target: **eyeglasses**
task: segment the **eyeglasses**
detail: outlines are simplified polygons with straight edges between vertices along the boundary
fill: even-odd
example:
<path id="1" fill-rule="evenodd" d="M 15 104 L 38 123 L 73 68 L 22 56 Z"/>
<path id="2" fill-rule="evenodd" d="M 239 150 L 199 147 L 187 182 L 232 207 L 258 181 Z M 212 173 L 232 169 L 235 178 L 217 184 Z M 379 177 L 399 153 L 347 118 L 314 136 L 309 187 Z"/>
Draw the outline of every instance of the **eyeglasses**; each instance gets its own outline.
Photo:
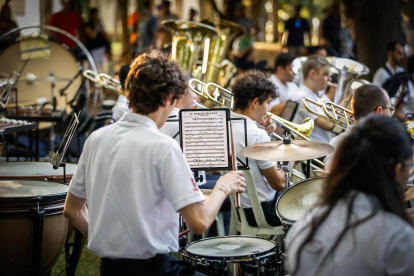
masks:
<path id="1" fill-rule="evenodd" d="M 396 110 L 397 109 L 393 107 L 389 107 L 381 106 L 382 108 L 387 109 L 389 109 L 390 114 L 392 115 L 390 116 L 394 115 L 394 114 Z M 380 107 L 380 106 L 379 106 L 375 108 L 374 111 L 379 107 Z"/>

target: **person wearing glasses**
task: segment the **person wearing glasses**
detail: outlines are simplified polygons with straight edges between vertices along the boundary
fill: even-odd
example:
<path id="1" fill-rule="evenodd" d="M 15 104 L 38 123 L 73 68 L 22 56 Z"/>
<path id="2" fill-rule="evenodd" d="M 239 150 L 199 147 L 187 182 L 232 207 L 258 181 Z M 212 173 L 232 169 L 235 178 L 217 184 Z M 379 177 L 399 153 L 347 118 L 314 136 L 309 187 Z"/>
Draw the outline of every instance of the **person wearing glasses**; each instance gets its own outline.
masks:
<path id="1" fill-rule="evenodd" d="M 331 172 L 326 179 L 321 197 L 321 202 L 298 220 L 287 233 L 286 242 L 287 270 L 291 276 L 324 276 L 333 275 L 338 276 L 353 275 L 376 276 L 384 275 L 414 276 L 414 230 L 410 223 L 404 200 L 405 187 L 412 167 L 413 149 L 413 141 L 403 124 L 392 118 L 371 114 L 360 121 L 340 144 L 334 159 Z"/>
<path id="2" fill-rule="evenodd" d="M 354 117 L 355 121 L 354 125 L 349 125 L 344 132 L 337 136 L 332 139 L 330 143 L 335 149 L 335 151 L 325 157 L 324 164 L 325 162 L 325 170 L 329 171 L 331 170 L 332 162 L 335 152 L 338 147 L 343 140 L 348 137 L 351 132 L 360 119 L 369 114 L 373 113 L 390 117 L 394 114 L 395 108 L 391 106 L 390 99 L 387 92 L 382 88 L 376 85 L 367 84 L 359 87 L 354 93 L 352 100 L 351 108 L 354 113 Z"/>

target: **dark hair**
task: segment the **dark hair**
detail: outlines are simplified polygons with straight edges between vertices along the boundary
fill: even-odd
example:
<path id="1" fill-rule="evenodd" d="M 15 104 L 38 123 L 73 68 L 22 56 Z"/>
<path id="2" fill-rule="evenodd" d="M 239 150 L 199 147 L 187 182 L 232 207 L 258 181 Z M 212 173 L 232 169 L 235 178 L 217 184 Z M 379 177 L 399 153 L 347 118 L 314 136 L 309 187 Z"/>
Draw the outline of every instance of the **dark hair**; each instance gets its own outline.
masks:
<path id="1" fill-rule="evenodd" d="M 316 55 L 311 55 L 313 56 L 309 56 L 305 63 L 303 64 L 302 69 L 302 74 L 304 79 L 306 80 L 308 76 L 310 71 L 313 69 L 319 74 L 319 70 L 326 66 L 330 66 L 330 63 L 323 57 Z"/>
<path id="2" fill-rule="evenodd" d="M 126 82 L 126 90 L 130 108 L 135 108 L 137 113 L 146 115 L 156 111 L 159 107 L 163 106 L 164 101 L 172 96 L 172 103 L 183 96 L 187 87 L 187 80 L 185 74 L 180 68 L 178 63 L 168 58 L 161 51 L 155 51 L 140 55 L 133 60 Z"/>
<path id="3" fill-rule="evenodd" d="M 191 7 L 190 12 L 197 14 L 196 10 L 192 8 Z"/>
<path id="4" fill-rule="evenodd" d="M 274 69 L 276 71 L 278 66 L 280 66 L 285 69 L 286 67 L 287 66 L 292 63 L 292 62 L 295 58 L 292 54 L 288 53 L 282 53 L 278 55 L 275 60 Z"/>
<path id="5" fill-rule="evenodd" d="M 414 74 L 414 54 L 410 56 L 407 59 L 407 72 L 413 74 Z"/>
<path id="6" fill-rule="evenodd" d="M 5 20 L 11 20 L 11 16 L 12 16 L 11 14 L 12 12 L 10 7 L 6 4 L 5 4 L 1 7 L 0 12 L 0 19 Z M 8 10 L 10 17 L 8 18 L 5 17 L 5 14 L 7 10 Z"/>
<path id="7" fill-rule="evenodd" d="M 90 23 L 91 21 L 92 14 L 96 12 L 97 13 L 98 13 L 98 9 L 96 8 L 90 8 L 89 11 L 89 15 L 88 19 Z"/>
<path id="8" fill-rule="evenodd" d="M 151 8 L 151 2 L 149 0 L 145 0 L 143 4 L 144 9 L 146 9 L 150 10 Z"/>
<path id="9" fill-rule="evenodd" d="M 130 64 L 126 64 L 128 65 L 123 65 L 120 70 L 119 73 L 119 79 L 121 83 L 122 87 L 122 89 L 126 90 L 125 89 L 125 84 L 128 74 L 130 70 Z"/>
<path id="10" fill-rule="evenodd" d="M 315 46 L 312 46 L 308 48 L 308 54 L 311 55 L 316 55 L 318 51 L 325 49 L 327 49 L 323 46 L 319 45 Z"/>
<path id="11" fill-rule="evenodd" d="M 232 91 L 234 95 L 236 109 L 244 110 L 249 107 L 247 106 L 256 98 L 260 99 L 259 100 L 260 105 L 270 97 L 274 99 L 278 96 L 277 89 L 276 85 L 269 81 L 263 73 L 257 70 L 249 70 L 243 74 L 239 75 L 236 79 L 232 87 Z"/>
<path id="12" fill-rule="evenodd" d="M 162 5 L 168 8 L 170 7 L 170 1 L 162 1 Z"/>
<path id="13" fill-rule="evenodd" d="M 391 52 L 389 51 L 394 52 L 396 50 L 396 46 L 398 45 L 402 46 L 402 44 L 398 41 L 394 41 L 390 42 L 387 46 L 387 52 Z"/>
<path id="14" fill-rule="evenodd" d="M 331 256 L 345 235 L 359 225 L 366 222 L 375 216 L 381 208 L 385 211 L 393 214 L 408 222 L 408 217 L 405 210 L 404 199 L 404 191 L 402 186 L 395 178 L 394 174 L 395 166 L 399 163 L 405 164 L 406 160 L 412 158 L 413 152 L 412 147 L 413 141 L 403 124 L 393 118 L 372 114 L 362 119 L 339 146 L 334 157 L 332 169 L 326 180 L 323 192 L 321 206 L 327 206 L 323 210 L 321 215 L 314 218 L 306 227 L 310 227 L 309 233 L 299 248 L 297 255 L 295 269 L 291 275 L 295 274 L 300 265 L 300 253 L 307 243 L 311 241 L 318 228 L 322 225 L 338 202 L 345 198 L 350 198 L 346 202 L 348 210 L 344 227 L 326 256 Z M 372 211 L 367 217 L 351 222 L 351 218 L 353 214 L 354 201 L 359 192 L 370 196 Z M 321 264 L 325 263 L 326 257 Z"/>
<path id="15" fill-rule="evenodd" d="M 369 84 L 365 84 L 357 88 L 354 93 L 352 100 L 352 107 L 354 114 L 355 119 L 358 120 L 363 117 L 373 112 L 376 107 L 381 106 L 385 106 L 389 99 L 386 93 L 382 89 L 382 88 L 376 85 Z"/>

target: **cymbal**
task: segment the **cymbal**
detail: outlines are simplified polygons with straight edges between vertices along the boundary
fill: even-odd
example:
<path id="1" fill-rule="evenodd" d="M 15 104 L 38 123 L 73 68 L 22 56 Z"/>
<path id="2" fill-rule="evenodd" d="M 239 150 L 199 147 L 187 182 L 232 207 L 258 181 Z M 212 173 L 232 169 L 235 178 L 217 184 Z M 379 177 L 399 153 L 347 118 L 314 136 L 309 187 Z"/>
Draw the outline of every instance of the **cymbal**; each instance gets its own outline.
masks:
<path id="1" fill-rule="evenodd" d="M 278 141 L 274 141 L 262 143 L 251 145 L 242 149 L 241 152 L 242 155 L 248 158 L 259 160 L 274 161 L 296 161 L 307 160 L 322 157 L 328 155 L 334 151 L 334 147 L 328 144 L 314 141 L 300 140 L 295 140 L 291 141 L 291 144 L 283 144 L 282 140 Z"/>
<path id="2" fill-rule="evenodd" d="M 72 80 L 72 79 L 56 77 L 57 76 L 47 76 L 46 78 L 32 79 L 28 79 L 24 77 L 19 78 L 19 82 L 67 82 Z"/>

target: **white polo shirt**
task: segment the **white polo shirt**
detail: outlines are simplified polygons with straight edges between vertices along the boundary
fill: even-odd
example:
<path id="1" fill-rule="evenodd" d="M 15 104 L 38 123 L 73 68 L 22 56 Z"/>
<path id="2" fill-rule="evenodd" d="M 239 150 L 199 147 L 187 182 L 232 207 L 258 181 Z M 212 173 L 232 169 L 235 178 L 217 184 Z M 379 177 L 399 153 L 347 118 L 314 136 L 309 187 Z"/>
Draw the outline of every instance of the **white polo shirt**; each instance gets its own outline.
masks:
<path id="1" fill-rule="evenodd" d="M 276 165 L 276 162 L 270 161 L 265 161 L 250 159 L 249 157 L 248 161 L 248 165 L 252 173 L 257 189 L 258 197 L 260 202 L 265 202 L 273 199 L 276 193 L 271 187 L 259 169 L 267 169 Z M 247 146 L 259 143 L 271 141 L 265 130 L 259 129 L 252 119 L 246 116 L 231 112 L 231 118 L 241 118 L 246 119 L 247 137 Z M 246 158 L 239 153 L 245 146 L 246 148 L 245 141 L 244 120 L 232 120 L 232 126 L 233 134 L 237 156 L 241 161 L 246 162 Z M 243 208 L 251 208 L 251 206 L 247 192 L 241 194 L 241 204 Z"/>
<path id="2" fill-rule="evenodd" d="M 131 111 L 128 106 L 128 101 L 127 97 L 123 95 L 119 95 L 117 101 L 115 105 L 112 109 L 112 117 L 117 120 L 118 120 L 126 113 L 130 113 Z"/>
<path id="3" fill-rule="evenodd" d="M 155 122 L 148 117 L 132 113 L 127 113 L 117 122 L 93 132 L 87 139 L 75 173 L 71 182 L 69 189 L 72 194 L 81 198 L 87 198 L 87 204 L 89 212 L 89 227 L 88 248 L 99 257 L 144 259 L 178 250 L 179 217 L 177 212 L 184 207 L 194 203 L 204 201 L 205 197 L 195 184 L 192 173 L 187 164 L 177 143 L 171 138 L 159 132 Z"/>
<path id="4" fill-rule="evenodd" d="M 160 132 L 165 134 L 168 136 L 173 138 L 179 131 L 179 122 L 177 121 L 172 121 L 168 122 L 168 120 L 159 130 Z M 178 120 L 179 118 L 179 113 L 180 109 L 175 107 L 174 107 L 169 116 L 169 119 L 174 120 Z M 203 185 L 207 183 L 205 171 L 199 171 L 199 176 L 203 176 L 203 181 L 197 181 L 197 185 Z M 180 145 L 180 139 L 181 135 L 177 135 L 174 139 L 176 140 L 179 145 Z"/>
<path id="5" fill-rule="evenodd" d="M 377 85 L 381 87 L 386 81 L 388 79 L 392 77 L 385 69 L 381 66 L 376 72 L 374 75 L 372 84 Z M 385 65 L 390 71 L 393 74 L 401 72 L 405 71 L 404 70 L 402 67 L 398 66 L 397 65 L 396 71 L 392 68 L 389 62 L 387 61 Z"/>
<path id="6" fill-rule="evenodd" d="M 303 84 L 301 84 L 298 90 L 292 98 L 291 100 L 298 102 L 298 107 L 296 113 L 294 117 L 293 122 L 299 124 L 306 118 L 309 117 L 316 121 L 319 117 L 307 111 L 303 104 L 302 100 L 303 96 L 312 100 L 321 103 L 330 99 L 327 97 L 323 97 L 319 98 L 318 95 L 311 90 Z M 310 138 L 311 140 L 316 141 L 327 143 L 332 139 L 333 133 L 329 131 L 324 130 L 315 125 Z M 316 106 L 311 104 L 307 104 L 313 110 L 319 113 L 323 114 L 322 108 Z"/>
<path id="7" fill-rule="evenodd" d="M 282 103 L 286 102 L 291 99 L 292 95 L 297 91 L 298 87 L 295 83 L 291 82 L 287 82 L 286 85 L 281 82 L 273 73 L 269 79 L 269 80 L 274 83 L 277 87 L 278 89 L 279 97 L 278 97 L 270 103 L 270 107 L 273 108 L 273 107 Z"/>
<path id="8" fill-rule="evenodd" d="M 331 171 L 331 167 L 335 152 L 337 151 L 337 149 L 342 141 L 350 134 L 352 130 L 355 126 L 353 125 L 349 125 L 345 130 L 344 132 L 331 139 L 332 140 L 328 143 L 331 145 L 335 148 L 335 151 L 327 155 L 324 160 L 325 168 L 326 171 Z"/>

